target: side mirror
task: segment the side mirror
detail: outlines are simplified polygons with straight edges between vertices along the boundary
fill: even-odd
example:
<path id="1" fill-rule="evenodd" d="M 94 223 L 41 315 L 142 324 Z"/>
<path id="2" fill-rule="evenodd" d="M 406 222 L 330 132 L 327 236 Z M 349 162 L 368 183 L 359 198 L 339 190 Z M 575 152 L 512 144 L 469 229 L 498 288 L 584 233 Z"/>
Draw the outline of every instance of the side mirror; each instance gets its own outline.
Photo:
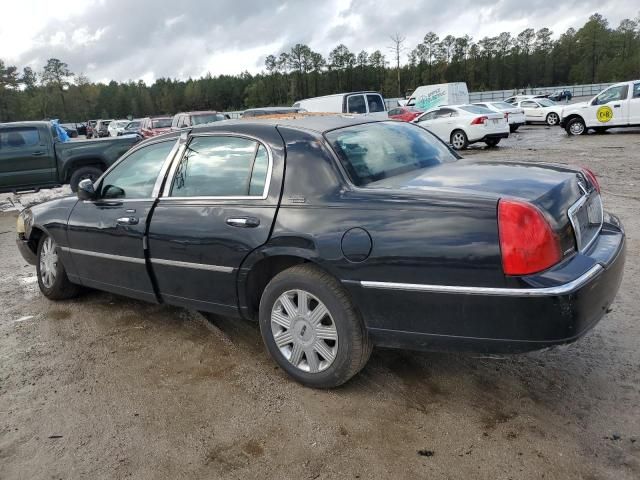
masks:
<path id="1" fill-rule="evenodd" d="M 92 200 L 96 198 L 96 194 L 93 183 L 90 179 L 84 179 L 79 182 L 77 191 L 77 195 L 80 200 Z"/>

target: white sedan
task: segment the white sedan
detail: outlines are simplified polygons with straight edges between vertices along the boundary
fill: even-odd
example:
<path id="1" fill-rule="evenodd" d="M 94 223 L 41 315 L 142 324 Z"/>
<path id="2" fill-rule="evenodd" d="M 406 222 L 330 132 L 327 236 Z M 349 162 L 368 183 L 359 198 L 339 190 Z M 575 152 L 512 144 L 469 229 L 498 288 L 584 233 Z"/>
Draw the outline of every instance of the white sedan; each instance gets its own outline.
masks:
<path id="1" fill-rule="evenodd" d="M 486 108 L 492 111 L 505 114 L 511 133 L 516 132 L 518 128 L 526 123 L 526 119 L 524 110 L 509 103 L 502 101 L 495 101 L 491 102 L 476 103 L 472 104 L 475 105 Z"/>
<path id="2" fill-rule="evenodd" d="M 412 121 L 425 128 L 444 141 L 451 144 L 453 148 L 457 150 L 466 149 L 469 144 L 479 142 L 484 142 L 490 147 L 495 147 L 501 139 L 509 137 L 509 127 L 504 114 L 494 112 L 485 108 L 473 105 L 459 105 L 455 106 L 443 106 L 430 109 Z"/>
<path id="3" fill-rule="evenodd" d="M 130 122 L 130 120 L 114 120 L 109 124 L 108 129 L 109 136 L 114 137 L 118 136 L 123 134 L 125 128 Z"/>
<path id="4" fill-rule="evenodd" d="M 546 98 L 537 98 L 533 99 L 527 99 L 516 102 L 514 105 L 524 110 L 527 122 L 531 123 L 535 122 L 540 123 L 545 123 L 550 126 L 560 125 L 559 124 L 561 117 L 563 106 L 556 103 Z"/>

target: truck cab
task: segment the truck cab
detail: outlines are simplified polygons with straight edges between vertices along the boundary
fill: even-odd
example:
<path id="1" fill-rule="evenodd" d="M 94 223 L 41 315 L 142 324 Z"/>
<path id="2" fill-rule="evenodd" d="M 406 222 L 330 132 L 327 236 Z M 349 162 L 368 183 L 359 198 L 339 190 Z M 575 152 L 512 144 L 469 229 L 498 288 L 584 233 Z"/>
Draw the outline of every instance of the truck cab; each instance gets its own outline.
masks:
<path id="1" fill-rule="evenodd" d="M 612 128 L 640 126 L 640 80 L 635 80 L 615 84 L 609 87 L 588 102 L 577 103 L 566 106 L 562 111 L 562 117 L 560 125 L 566 130 L 569 135 L 583 135 L 590 129 L 600 132 Z"/>

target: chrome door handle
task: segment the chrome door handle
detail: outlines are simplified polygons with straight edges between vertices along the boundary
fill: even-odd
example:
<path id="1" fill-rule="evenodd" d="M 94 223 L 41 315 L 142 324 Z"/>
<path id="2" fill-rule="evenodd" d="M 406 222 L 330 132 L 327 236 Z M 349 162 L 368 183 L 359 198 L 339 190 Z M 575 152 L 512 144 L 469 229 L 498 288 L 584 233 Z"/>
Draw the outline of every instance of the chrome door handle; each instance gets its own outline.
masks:
<path id="1" fill-rule="evenodd" d="M 254 228 L 260 225 L 260 221 L 258 218 L 252 217 L 231 217 L 226 219 L 226 223 L 231 226 L 237 227 L 248 228 Z"/>
<path id="2" fill-rule="evenodd" d="M 37 151 L 30 154 L 33 156 L 41 156 L 45 155 L 45 152 L 43 151 Z"/>
<path id="3" fill-rule="evenodd" d="M 121 217 L 117 219 L 117 224 L 124 225 L 134 225 L 138 224 L 139 220 L 138 218 L 134 217 Z"/>
<path id="4" fill-rule="evenodd" d="M 620 104 L 616 104 L 615 106 L 614 104 L 614 108 L 620 108 Z"/>

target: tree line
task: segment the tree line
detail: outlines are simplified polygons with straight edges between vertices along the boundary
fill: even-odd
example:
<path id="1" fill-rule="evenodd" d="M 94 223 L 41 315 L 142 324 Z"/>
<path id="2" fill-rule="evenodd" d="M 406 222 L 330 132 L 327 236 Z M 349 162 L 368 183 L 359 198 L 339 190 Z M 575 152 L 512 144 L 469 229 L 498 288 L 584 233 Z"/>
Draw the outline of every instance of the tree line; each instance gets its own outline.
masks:
<path id="1" fill-rule="evenodd" d="M 387 97 L 401 96 L 420 85 L 446 82 L 465 81 L 471 91 L 521 89 L 556 85 L 609 82 L 640 78 L 640 18 L 622 20 L 617 27 L 611 27 L 604 17 L 596 13 L 579 29 L 570 28 L 554 39 L 552 30 L 528 28 L 519 33 L 503 32 L 494 37 L 485 37 L 476 41 L 467 35 L 460 37 L 449 35 L 440 38 L 435 32 L 428 32 L 420 43 L 411 49 L 406 49 L 399 34 L 390 38 L 393 64 L 381 50 L 353 52 L 343 44 L 336 46 L 326 57 L 303 44 L 296 44 L 290 50 L 267 56 L 262 73 L 213 76 L 209 74 L 201 78 L 184 80 L 159 78 L 150 86 L 141 81 L 94 83 L 83 74 L 74 74 L 65 62 L 51 57 L 40 71 L 8 65 L 0 59 L 0 121 L 59 118 L 65 121 L 83 121 L 90 118 L 108 118 L 139 117 L 157 114 L 172 114 L 178 111 L 210 109 L 228 111 L 261 106 L 290 105 L 298 99 L 346 91 L 377 90 Z M 396 63 L 396 54 L 405 51 L 406 62 Z"/>

